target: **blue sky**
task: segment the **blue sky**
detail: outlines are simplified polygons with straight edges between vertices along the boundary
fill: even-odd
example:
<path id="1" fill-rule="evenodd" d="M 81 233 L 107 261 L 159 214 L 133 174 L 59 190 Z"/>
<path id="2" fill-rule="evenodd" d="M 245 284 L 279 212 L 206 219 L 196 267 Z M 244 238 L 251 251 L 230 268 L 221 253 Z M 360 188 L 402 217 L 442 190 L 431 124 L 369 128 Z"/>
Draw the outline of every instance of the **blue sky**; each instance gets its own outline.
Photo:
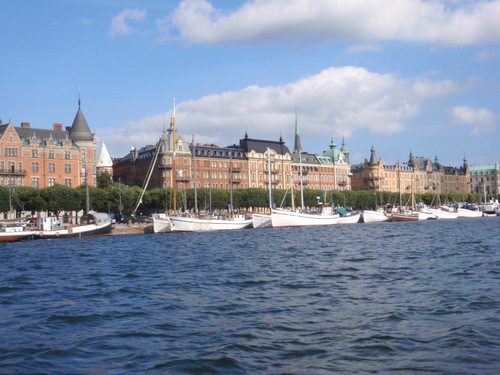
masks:
<path id="1" fill-rule="evenodd" d="M 340 146 L 343 136 L 351 153 L 351 164 L 369 158 L 371 145 L 386 162 L 407 161 L 409 153 L 434 159 L 436 153 L 443 165 L 460 166 L 465 153 L 471 166 L 500 162 L 499 126 L 500 122 L 500 1 L 441 0 L 379 0 L 375 1 L 314 0 L 193 0 L 171 1 L 149 0 L 1 0 L 0 5 L 2 20 L 0 74 L 0 118 L 5 124 L 10 118 L 15 126 L 27 121 L 35 128 L 51 128 L 53 123 L 72 124 L 81 97 L 83 111 L 91 129 L 96 130 L 100 143 L 104 140 L 112 157 L 122 157 L 132 148 L 155 143 L 172 114 L 172 102 L 176 99 L 176 121 L 179 131 L 187 140 L 224 146 L 236 143 L 247 133 L 252 138 L 277 140 L 281 135 L 288 146 L 293 149 L 295 113 L 297 107 L 302 147 L 306 152 L 319 153 L 327 150 L 332 136 Z"/>

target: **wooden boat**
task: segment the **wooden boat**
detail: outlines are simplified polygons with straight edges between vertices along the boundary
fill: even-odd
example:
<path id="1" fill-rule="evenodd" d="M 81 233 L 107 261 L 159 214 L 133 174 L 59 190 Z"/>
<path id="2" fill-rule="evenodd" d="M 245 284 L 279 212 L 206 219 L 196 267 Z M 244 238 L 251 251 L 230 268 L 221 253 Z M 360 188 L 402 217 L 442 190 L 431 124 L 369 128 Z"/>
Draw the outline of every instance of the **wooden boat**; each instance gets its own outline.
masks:
<path id="1" fill-rule="evenodd" d="M 111 216 L 106 213 L 89 213 L 82 216 L 79 224 L 69 224 L 59 225 L 56 217 L 38 218 L 38 225 L 35 231 L 34 238 L 41 239 L 56 238 L 79 237 L 84 237 L 109 234 L 112 229 Z"/>
<path id="2" fill-rule="evenodd" d="M 459 208 L 457 209 L 458 217 L 461 218 L 481 217 L 483 216 L 483 212 L 477 209 L 478 210 L 475 210 L 467 208 Z"/>
<path id="3" fill-rule="evenodd" d="M 441 207 L 437 209 L 432 208 L 428 209 L 434 214 L 437 215 L 438 219 L 457 219 L 458 217 L 458 212 L 451 211 L 448 207 L 442 206 Z"/>
<path id="4" fill-rule="evenodd" d="M 32 238 L 36 232 L 32 230 L 28 229 L 24 226 L 18 223 L 13 225 L 5 225 L 0 228 L 0 242 L 9 242 L 18 241 L 22 239 L 28 238 Z"/>
<path id="5" fill-rule="evenodd" d="M 331 204 L 325 205 L 321 204 L 316 207 L 316 211 L 311 213 L 298 210 L 294 211 L 281 209 L 273 209 L 271 216 L 272 224 L 273 228 L 282 227 L 314 226 L 334 225 L 339 223 L 340 214 L 332 212 Z"/>
<path id="6" fill-rule="evenodd" d="M 415 212 L 409 211 L 402 211 L 394 213 L 390 216 L 393 222 L 414 221 L 418 221 L 419 219 L 419 214 Z"/>
<path id="7" fill-rule="evenodd" d="M 246 229 L 252 227 L 252 218 L 246 215 L 212 215 L 186 216 L 179 215 L 175 216 L 169 216 L 171 223 L 171 232 L 198 232 L 211 231 L 234 230 Z"/>
<path id="8" fill-rule="evenodd" d="M 271 216 L 270 214 L 260 213 L 256 213 L 252 214 L 252 220 L 253 228 L 258 229 L 263 228 L 267 228 L 272 227 L 272 223 Z"/>
<path id="9" fill-rule="evenodd" d="M 152 214 L 153 226 L 153 232 L 156 233 L 165 233 L 172 232 L 171 226 L 171 222 L 167 215 L 162 213 L 158 213 L 160 214 Z"/>
<path id="10" fill-rule="evenodd" d="M 390 221 L 390 217 L 382 210 L 364 210 L 362 213 L 362 219 L 364 223 L 385 222 Z"/>

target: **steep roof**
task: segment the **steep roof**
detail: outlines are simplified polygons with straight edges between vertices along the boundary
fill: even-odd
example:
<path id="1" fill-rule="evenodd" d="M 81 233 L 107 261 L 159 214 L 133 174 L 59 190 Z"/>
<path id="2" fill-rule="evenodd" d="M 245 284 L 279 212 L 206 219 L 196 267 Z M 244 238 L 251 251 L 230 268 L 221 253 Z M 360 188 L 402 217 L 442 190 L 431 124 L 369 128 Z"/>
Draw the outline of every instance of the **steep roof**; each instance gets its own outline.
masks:
<path id="1" fill-rule="evenodd" d="M 108 151 L 106 147 L 104 142 L 103 141 L 102 145 L 98 158 L 96 165 L 96 167 L 112 167 L 113 163 Z"/>
<path id="2" fill-rule="evenodd" d="M 72 140 L 77 141 L 93 141 L 93 134 L 92 134 L 85 118 L 81 109 L 81 103 L 79 99 L 78 106 L 79 104 L 78 110 L 72 125 L 69 133 Z"/>
<path id="3" fill-rule="evenodd" d="M 240 140 L 239 148 L 243 149 L 245 152 L 249 152 L 253 150 L 258 153 L 265 153 L 268 147 L 269 148 L 274 151 L 278 154 L 283 155 L 290 152 L 287 146 L 286 146 L 281 138 L 279 141 L 274 141 L 254 139 L 250 139 L 246 133 L 245 138 Z"/>

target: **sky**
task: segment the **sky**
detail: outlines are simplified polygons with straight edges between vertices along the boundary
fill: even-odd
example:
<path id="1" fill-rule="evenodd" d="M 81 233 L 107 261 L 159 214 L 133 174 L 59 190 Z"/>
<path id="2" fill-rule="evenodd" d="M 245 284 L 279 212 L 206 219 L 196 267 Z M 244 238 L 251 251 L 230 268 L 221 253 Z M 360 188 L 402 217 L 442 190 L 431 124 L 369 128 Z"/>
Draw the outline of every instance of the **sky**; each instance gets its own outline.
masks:
<path id="1" fill-rule="evenodd" d="M 103 141 L 113 158 L 125 156 L 132 148 L 155 144 L 172 117 L 175 99 L 176 129 L 186 140 L 226 147 L 238 143 L 247 133 L 250 138 L 283 140 L 293 151 L 296 115 L 303 151 L 321 154 L 328 149 L 332 138 L 340 148 L 343 138 L 351 154 L 351 165 L 369 159 L 371 146 L 385 162 L 408 161 L 410 153 L 433 160 L 437 154 L 441 165 L 460 167 L 466 155 L 470 166 L 500 163 L 500 0 L 350 0 L 59 0 L 0 0 L 1 25 L 0 42 L 0 119 L 15 126 L 27 121 L 35 128 L 51 129 L 53 123 L 72 124 L 81 98 L 81 108 L 92 131 L 96 132 L 100 147 Z"/>

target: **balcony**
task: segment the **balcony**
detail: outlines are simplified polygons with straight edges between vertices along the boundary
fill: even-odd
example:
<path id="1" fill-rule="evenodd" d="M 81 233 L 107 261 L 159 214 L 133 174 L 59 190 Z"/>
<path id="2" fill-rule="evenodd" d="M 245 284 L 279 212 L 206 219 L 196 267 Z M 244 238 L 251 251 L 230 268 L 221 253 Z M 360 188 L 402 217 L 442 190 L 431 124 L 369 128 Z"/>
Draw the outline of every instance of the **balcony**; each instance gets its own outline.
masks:
<path id="1" fill-rule="evenodd" d="M 0 175 L 5 176 L 25 176 L 26 174 L 26 170 L 4 169 L 0 169 Z"/>
<path id="2" fill-rule="evenodd" d="M 158 164 L 158 168 L 161 169 L 171 169 L 173 168 L 173 164 L 169 163 L 171 164 Z"/>

